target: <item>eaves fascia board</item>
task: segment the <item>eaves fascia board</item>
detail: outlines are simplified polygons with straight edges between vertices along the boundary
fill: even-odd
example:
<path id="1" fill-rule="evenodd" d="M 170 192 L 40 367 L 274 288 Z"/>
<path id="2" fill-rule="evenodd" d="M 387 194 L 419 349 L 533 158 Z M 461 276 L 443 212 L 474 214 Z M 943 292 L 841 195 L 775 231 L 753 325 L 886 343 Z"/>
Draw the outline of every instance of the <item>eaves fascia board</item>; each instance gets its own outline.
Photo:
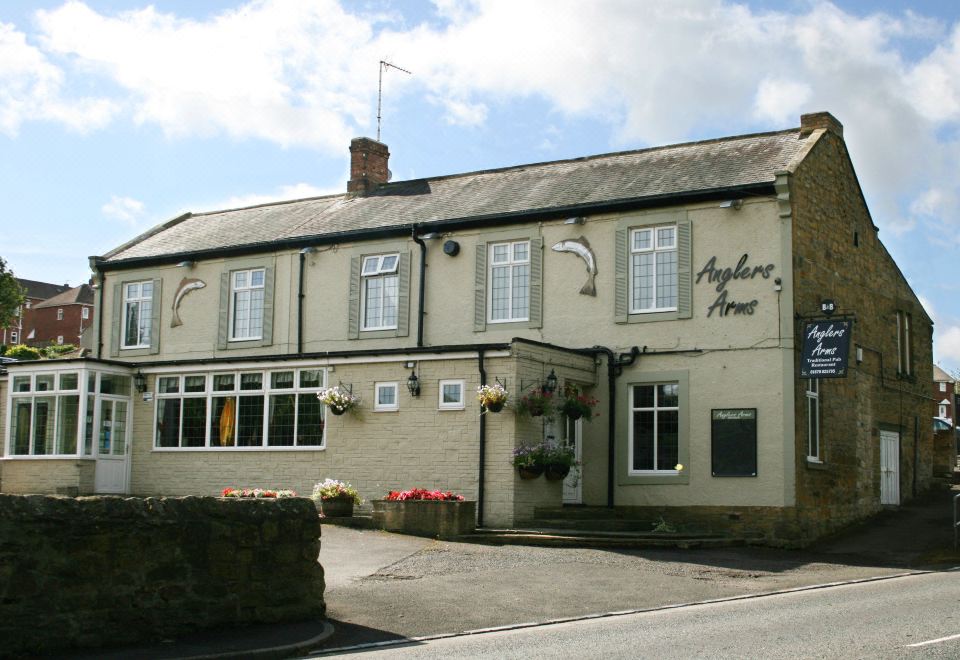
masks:
<path id="1" fill-rule="evenodd" d="M 338 243 L 404 236 L 408 236 L 416 228 L 432 231 L 468 229 L 506 225 L 539 220 L 556 220 L 574 215 L 611 213 L 638 210 L 670 204 L 682 204 L 726 199 L 732 196 L 775 196 L 774 182 L 770 181 L 679 193 L 668 193 L 596 203 L 588 203 L 468 217 L 439 220 L 425 220 L 421 222 L 304 236 L 271 241 L 193 251 L 186 251 L 146 257 L 137 257 L 107 261 L 95 256 L 100 272 L 126 270 L 172 264 L 185 260 L 198 260 L 241 256 Z"/>

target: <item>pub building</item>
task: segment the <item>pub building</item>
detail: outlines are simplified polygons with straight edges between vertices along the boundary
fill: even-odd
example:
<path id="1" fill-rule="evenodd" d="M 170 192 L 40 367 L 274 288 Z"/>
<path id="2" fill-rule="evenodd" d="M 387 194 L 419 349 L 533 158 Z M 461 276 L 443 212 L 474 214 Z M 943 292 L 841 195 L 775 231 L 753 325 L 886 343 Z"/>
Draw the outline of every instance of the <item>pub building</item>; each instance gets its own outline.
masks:
<path id="1" fill-rule="evenodd" d="M 0 379 L 0 416 L 4 430 L 0 490 L 10 493 L 213 495 L 226 487 L 290 488 L 304 494 L 325 477 L 351 482 L 366 500 L 414 486 L 454 490 L 476 501 L 479 527 L 535 526 L 576 511 L 585 526 L 612 516 L 634 520 L 642 532 L 660 518 L 681 529 L 796 546 L 918 494 L 931 485 L 931 321 L 878 236 L 849 158 L 841 124 L 827 112 L 802 115 L 799 128 L 409 181 L 387 181 L 388 147 L 367 137 L 352 140 L 350 181 L 344 194 L 179 216 L 90 261 L 97 281 L 96 336 L 87 358 L 10 364 Z M 523 478 L 512 462 L 515 450 L 546 441 L 573 448 L 578 463 L 564 479 Z M 587 416 L 537 414 L 537 398 L 560 404 L 573 389 L 593 404 Z M 483 384 L 504 386 L 509 400 L 500 412 L 481 408 L 476 391 Z M 332 386 L 359 402 L 347 415 L 321 402 L 317 394 Z"/>

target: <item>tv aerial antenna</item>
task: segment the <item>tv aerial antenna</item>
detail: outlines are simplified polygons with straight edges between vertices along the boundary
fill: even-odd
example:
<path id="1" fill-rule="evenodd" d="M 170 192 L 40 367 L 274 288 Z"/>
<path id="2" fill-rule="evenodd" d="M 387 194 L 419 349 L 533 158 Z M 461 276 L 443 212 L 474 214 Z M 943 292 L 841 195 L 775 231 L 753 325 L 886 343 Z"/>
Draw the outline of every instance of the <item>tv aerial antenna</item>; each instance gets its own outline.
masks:
<path id="1" fill-rule="evenodd" d="M 379 60 L 378 102 L 377 125 L 377 141 L 380 142 L 381 128 L 381 115 L 382 93 L 382 86 L 383 74 L 389 67 L 412 76 L 412 72 L 409 71 L 384 60 Z"/>

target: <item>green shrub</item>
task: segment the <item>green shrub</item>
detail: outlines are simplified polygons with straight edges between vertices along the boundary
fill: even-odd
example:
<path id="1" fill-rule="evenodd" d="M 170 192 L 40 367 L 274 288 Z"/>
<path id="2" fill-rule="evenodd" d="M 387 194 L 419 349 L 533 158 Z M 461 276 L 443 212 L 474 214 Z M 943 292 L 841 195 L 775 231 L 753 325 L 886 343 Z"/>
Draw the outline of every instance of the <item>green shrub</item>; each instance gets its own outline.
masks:
<path id="1" fill-rule="evenodd" d="M 6 351 L 5 356 L 19 360 L 39 360 L 41 357 L 41 352 L 37 349 L 23 344 L 19 344 L 11 347 Z"/>
<path id="2" fill-rule="evenodd" d="M 76 346 L 72 344 L 63 344 L 61 345 L 52 345 L 48 346 L 43 349 L 43 357 L 50 359 L 58 357 L 64 354 L 76 350 Z"/>

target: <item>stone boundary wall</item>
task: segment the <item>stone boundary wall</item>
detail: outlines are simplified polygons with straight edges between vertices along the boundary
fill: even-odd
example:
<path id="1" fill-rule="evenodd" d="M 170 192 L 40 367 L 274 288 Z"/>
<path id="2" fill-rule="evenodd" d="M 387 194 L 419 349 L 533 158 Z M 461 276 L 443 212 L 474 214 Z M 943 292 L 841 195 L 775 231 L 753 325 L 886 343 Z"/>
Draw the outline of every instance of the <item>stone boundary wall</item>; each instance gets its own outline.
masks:
<path id="1" fill-rule="evenodd" d="M 249 500 L 196 497 L 171 498 L 71 497 L 0 494 L 0 656 L 44 653 L 66 648 L 112 646 L 174 636 L 193 630 L 261 622 L 297 621 L 320 617 L 325 613 L 323 569 L 318 561 L 320 524 L 314 504 L 309 499 Z"/>

